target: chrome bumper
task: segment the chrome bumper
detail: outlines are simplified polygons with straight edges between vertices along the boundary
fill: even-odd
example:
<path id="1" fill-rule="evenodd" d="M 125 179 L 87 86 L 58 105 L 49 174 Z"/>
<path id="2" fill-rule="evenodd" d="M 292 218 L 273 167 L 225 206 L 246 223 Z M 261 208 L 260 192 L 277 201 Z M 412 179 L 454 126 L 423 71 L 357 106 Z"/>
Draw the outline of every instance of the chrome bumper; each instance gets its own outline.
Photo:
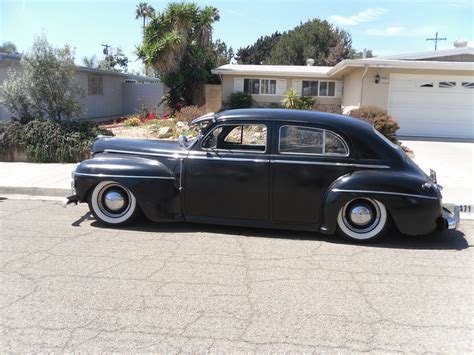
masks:
<path id="1" fill-rule="evenodd" d="M 460 211 L 459 206 L 453 205 L 443 205 L 442 218 L 444 221 L 444 229 L 453 230 L 457 229 L 460 219 Z"/>

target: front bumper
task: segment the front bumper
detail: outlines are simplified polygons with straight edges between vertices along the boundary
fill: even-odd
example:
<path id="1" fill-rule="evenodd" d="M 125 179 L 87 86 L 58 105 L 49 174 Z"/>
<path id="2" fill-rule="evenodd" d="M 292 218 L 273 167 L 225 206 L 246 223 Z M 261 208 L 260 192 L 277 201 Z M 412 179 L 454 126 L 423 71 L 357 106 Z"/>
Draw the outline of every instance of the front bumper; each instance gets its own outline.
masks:
<path id="1" fill-rule="evenodd" d="M 438 221 L 438 229 L 442 231 L 447 229 L 450 230 L 456 230 L 458 226 L 460 219 L 460 211 L 459 206 L 453 205 L 444 204 L 442 208 L 442 215 Z"/>

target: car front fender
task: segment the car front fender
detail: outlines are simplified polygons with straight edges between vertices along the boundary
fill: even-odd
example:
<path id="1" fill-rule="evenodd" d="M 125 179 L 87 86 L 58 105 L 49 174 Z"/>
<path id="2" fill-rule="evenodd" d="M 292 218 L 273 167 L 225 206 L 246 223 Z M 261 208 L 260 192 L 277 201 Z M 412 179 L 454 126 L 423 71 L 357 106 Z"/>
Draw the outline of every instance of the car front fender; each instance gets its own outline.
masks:
<path id="1" fill-rule="evenodd" d="M 165 164 L 158 160 L 139 157 L 108 157 L 100 155 L 91 159 L 81 162 L 73 172 L 75 189 L 80 202 L 86 202 L 90 191 L 101 181 L 114 181 L 127 187 L 134 195 L 141 210 L 149 219 L 157 221 L 174 220 L 181 217 L 181 206 L 179 196 L 178 178 L 174 172 L 179 161 Z"/>

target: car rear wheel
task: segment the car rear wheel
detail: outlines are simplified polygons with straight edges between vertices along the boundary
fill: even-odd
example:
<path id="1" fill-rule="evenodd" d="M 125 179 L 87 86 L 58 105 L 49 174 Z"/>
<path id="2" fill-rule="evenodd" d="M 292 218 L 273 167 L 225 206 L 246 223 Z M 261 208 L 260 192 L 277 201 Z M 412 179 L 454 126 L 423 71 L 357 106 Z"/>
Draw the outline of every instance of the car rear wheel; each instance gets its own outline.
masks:
<path id="1" fill-rule="evenodd" d="M 123 226 L 132 223 L 136 218 L 139 211 L 135 197 L 128 188 L 116 182 L 110 181 L 104 181 L 96 185 L 89 196 L 89 208 L 97 220 L 108 226 Z"/>
<path id="2" fill-rule="evenodd" d="M 374 240 L 381 237 L 388 230 L 388 214 L 384 205 L 379 201 L 368 198 L 357 198 L 346 203 L 340 210 L 337 219 L 338 229 L 340 233 L 344 237 L 354 241 L 363 242 L 373 241 Z"/>

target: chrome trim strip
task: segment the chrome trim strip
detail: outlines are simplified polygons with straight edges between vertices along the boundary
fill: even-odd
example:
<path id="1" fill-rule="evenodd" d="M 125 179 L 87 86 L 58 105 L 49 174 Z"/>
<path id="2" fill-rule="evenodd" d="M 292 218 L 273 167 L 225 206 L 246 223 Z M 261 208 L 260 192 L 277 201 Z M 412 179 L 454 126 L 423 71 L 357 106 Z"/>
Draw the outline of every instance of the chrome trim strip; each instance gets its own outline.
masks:
<path id="1" fill-rule="evenodd" d="M 122 175 L 102 174 L 82 173 L 79 173 L 75 172 L 74 175 L 76 176 L 97 177 L 103 177 L 124 178 L 133 178 L 154 179 L 158 179 L 175 180 L 175 177 L 170 177 L 150 176 L 146 176 L 126 175 Z"/>
<path id="2" fill-rule="evenodd" d="M 177 159 L 181 157 L 181 156 L 180 152 L 176 152 L 175 154 L 169 153 L 170 154 L 160 153 L 155 153 L 149 152 L 151 153 L 145 152 L 130 151 L 122 150 L 106 149 L 102 152 L 105 153 L 111 153 L 126 154 L 137 155 L 152 156 L 169 157 Z M 162 152 L 170 152 L 168 151 L 162 150 L 164 151 Z"/>
<path id="3" fill-rule="evenodd" d="M 263 159 L 243 158 L 232 158 L 215 156 L 207 157 L 209 156 L 199 155 L 188 155 L 187 159 L 202 159 L 218 161 L 242 161 L 260 163 L 270 163 L 269 159 Z"/>
<path id="4" fill-rule="evenodd" d="M 363 164 L 347 163 L 325 162 L 306 161 L 288 160 L 273 160 L 272 163 L 294 164 L 302 164 L 317 165 L 334 166 L 355 167 L 367 168 L 376 169 L 389 169 L 390 167 L 386 165 L 379 165 Z"/>
<path id="5" fill-rule="evenodd" d="M 418 198 L 429 199 L 437 200 L 439 198 L 435 197 L 427 196 L 412 194 L 393 192 L 382 191 L 362 190 L 355 190 L 343 189 L 339 189 L 335 188 L 337 189 L 333 189 L 330 191 L 336 192 L 357 193 L 368 193 L 375 194 L 394 195 L 401 196 Z"/>

